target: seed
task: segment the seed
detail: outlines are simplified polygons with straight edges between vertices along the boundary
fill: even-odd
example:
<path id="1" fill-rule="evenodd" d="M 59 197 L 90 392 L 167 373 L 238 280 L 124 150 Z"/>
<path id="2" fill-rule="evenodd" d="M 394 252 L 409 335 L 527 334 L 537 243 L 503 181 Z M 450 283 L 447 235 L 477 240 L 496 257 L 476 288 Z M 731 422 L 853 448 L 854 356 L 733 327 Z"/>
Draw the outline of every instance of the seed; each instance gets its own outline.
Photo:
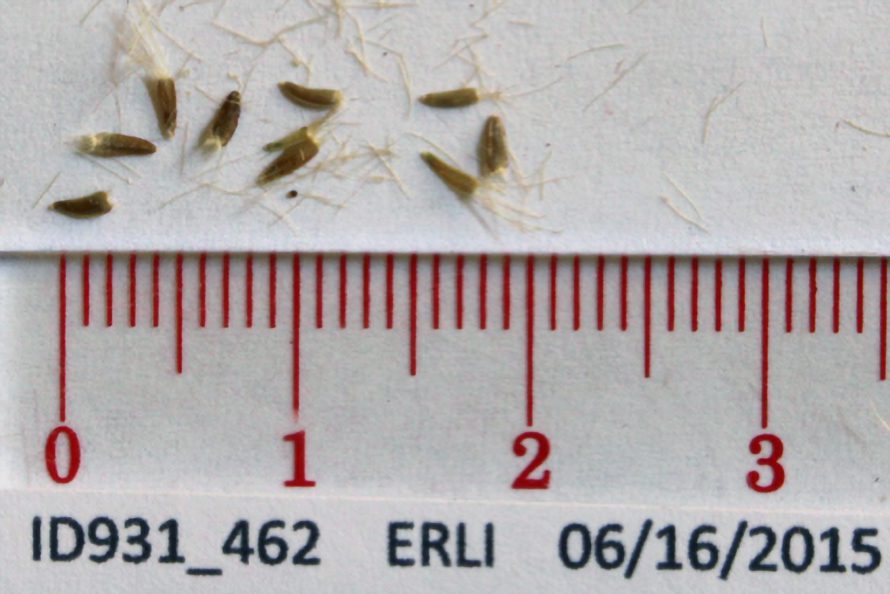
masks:
<path id="1" fill-rule="evenodd" d="M 508 167 L 509 153 L 507 146 L 505 127 L 502 120 L 496 115 L 488 117 L 484 125 L 478 148 L 481 175 L 486 176 L 502 172 Z"/>
<path id="2" fill-rule="evenodd" d="M 296 190 L 291 190 L 285 195 L 289 198 L 296 198 L 298 195 L 298 191 Z"/>
<path id="3" fill-rule="evenodd" d="M 156 147 L 153 143 L 138 137 L 116 133 L 105 132 L 82 136 L 79 140 L 77 148 L 82 153 L 100 157 L 113 157 L 139 155 L 148 155 L 156 152 Z"/>
<path id="4" fill-rule="evenodd" d="M 100 216 L 106 214 L 112 210 L 113 204 L 109 201 L 107 192 L 103 191 L 99 191 L 92 194 L 82 197 L 57 201 L 50 205 L 49 209 L 62 214 L 74 218 L 91 218 Z"/>
<path id="5" fill-rule="evenodd" d="M 306 139 L 309 133 L 309 128 L 305 126 L 277 140 L 264 145 L 264 150 L 268 152 L 276 152 Z"/>
<path id="6" fill-rule="evenodd" d="M 231 91 L 217 111 L 213 119 L 205 131 L 202 140 L 201 146 L 207 150 L 218 150 L 228 144 L 237 129 L 241 108 L 241 94 L 237 91 Z"/>
<path id="7" fill-rule="evenodd" d="M 468 197 L 474 194 L 480 185 L 479 180 L 473 176 L 455 167 L 450 165 L 435 155 L 429 152 L 422 152 L 421 156 L 428 166 L 442 181 L 446 186 L 461 197 Z"/>
<path id="8" fill-rule="evenodd" d="M 257 179 L 258 185 L 264 185 L 292 173 L 307 163 L 318 154 L 319 144 L 312 135 L 307 134 L 305 139 L 289 146 L 264 169 Z"/>
<path id="9" fill-rule="evenodd" d="M 298 105 L 312 109 L 324 109 L 336 107 L 342 102 L 342 92 L 334 89 L 310 88 L 290 82 L 282 82 L 278 85 L 282 94 L 289 100 Z"/>
<path id="10" fill-rule="evenodd" d="M 419 98 L 420 102 L 428 106 L 438 108 L 454 108 L 470 106 L 479 102 L 481 98 L 479 91 L 475 88 L 461 88 L 452 90 L 430 93 L 423 95 Z"/>
<path id="11" fill-rule="evenodd" d="M 177 99 L 174 78 L 167 77 L 159 78 L 147 77 L 145 81 L 157 118 L 159 129 L 163 136 L 168 139 L 174 136 L 177 123 Z"/>

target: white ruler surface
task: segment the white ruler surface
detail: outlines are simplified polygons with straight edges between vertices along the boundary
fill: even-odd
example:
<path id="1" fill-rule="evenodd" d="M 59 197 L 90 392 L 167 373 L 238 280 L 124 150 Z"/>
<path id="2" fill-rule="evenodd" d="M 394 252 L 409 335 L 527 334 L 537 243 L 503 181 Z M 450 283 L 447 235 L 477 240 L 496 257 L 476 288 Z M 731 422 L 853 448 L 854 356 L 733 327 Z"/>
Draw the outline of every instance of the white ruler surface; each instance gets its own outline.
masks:
<path id="1" fill-rule="evenodd" d="M 85 591 L 105 583 L 110 591 L 161 583 L 170 588 L 242 589 L 248 583 L 304 584 L 306 591 L 418 589 L 495 591 L 680 589 L 686 591 L 738 591 L 770 585 L 786 591 L 882 591 L 886 537 L 886 489 L 887 262 L 883 259 L 596 257 L 505 255 L 431 255 L 70 253 L 51 256 L 9 256 L 2 261 L 3 367 L 2 417 L 3 547 L 21 569 L 1 577 L 12 589 L 63 580 Z"/>

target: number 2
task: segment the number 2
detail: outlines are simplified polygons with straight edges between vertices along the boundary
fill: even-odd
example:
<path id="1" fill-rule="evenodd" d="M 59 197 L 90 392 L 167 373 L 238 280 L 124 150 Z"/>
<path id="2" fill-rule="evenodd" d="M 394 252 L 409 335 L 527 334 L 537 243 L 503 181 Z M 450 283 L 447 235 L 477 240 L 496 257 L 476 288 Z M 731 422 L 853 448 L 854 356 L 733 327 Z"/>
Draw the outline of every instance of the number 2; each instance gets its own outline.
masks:
<path id="1" fill-rule="evenodd" d="M 749 450 L 751 454 L 758 455 L 763 451 L 763 442 L 767 443 L 770 448 L 766 455 L 757 459 L 756 465 L 770 468 L 772 476 L 770 481 L 765 484 L 760 484 L 761 473 L 754 469 L 747 474 L 747 484 L 749 488 L 759 493 L 769 493 L 777 491 L 783 486 L 785 479 L 785 471 L 780 462 L 784 449 L 782 439 L 773 434 L 761 434 L 754 437 L 749 444 Z"/>
<path id="2" fill-rule="evenodd" d="M 524 457 L 528 452 L 525 441 L 533 441 L 537 447 L 536 451 L 531 461 L 512 483 L 512 489 L 548 489 L 550 480 L 550 470 L 544 469 L 538 477 L 531 476 L 548 458 L 550 451 L 549 439 L 542 433 L 534 431 L 528 431 L 517 436 L 513 444 L 513 452 L 518 457 Z"/>

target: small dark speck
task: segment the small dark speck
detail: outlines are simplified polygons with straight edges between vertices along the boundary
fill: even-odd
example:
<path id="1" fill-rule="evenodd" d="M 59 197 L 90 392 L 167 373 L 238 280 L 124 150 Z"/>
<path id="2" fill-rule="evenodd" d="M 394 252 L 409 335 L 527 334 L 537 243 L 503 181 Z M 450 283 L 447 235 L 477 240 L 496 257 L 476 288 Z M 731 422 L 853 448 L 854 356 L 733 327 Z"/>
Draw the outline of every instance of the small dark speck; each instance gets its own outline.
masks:
<path id="1" fill-rule="evenodd" d="M 298 191 L 296 190 L 291 190 L 287 193 L 287 197 L 290 198 L 294 198 L 298 196 Z"/>
<path id="2" fill-rule="evenodd" d="M 381 54 L 384 56 L 388 56 L 388 51 L 385 51 Z"/>
<path id="3" fill-rule="evenodd" d="M 878 483 L 880 480 L 879 476 L 878 478 L 877 476 L 874 480 L 875 483 Z"/>
<path id="4" fill-rule="evenodd" d="M 550 146 L 551 148 L 551 143 L 547 142 L 549 143 L 545 143 L 545 147 L 549 148 Z"/>
<path id="5" fill-rule="evenodd" d="M 851 186 L 851 188 L 850 188 L 852 192 L 856 192 L 856 188 L 855 186 Z"/>

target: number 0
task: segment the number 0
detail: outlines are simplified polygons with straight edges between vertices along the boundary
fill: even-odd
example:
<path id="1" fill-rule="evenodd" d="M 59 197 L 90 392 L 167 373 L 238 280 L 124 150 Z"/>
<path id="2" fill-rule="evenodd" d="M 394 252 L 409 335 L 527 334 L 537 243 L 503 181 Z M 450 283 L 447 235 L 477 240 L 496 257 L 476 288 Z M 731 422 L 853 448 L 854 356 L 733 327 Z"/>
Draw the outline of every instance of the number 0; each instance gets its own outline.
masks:
<path id="1" fill-rule="evenodd" d="M 548 489 L 550 480 L 550 470 L 543 470 L 537 478 L 531 476 L 548 458 L 550 451 L 549 439 L 541 432 L 529 431 L 519 435 L 513 442 L 513 452 L 518 457 L 523 457 L 529 452 L 524 442 L 531 441 L 538 447 L 531 461 L 512 483 L 512 489 Z"/>
<path id="2" fill-rule="evenodd" d="M 81 453 L 79 441 L 75 430 L 63 425 L 55 428 L 49 435 L 45 447 L 45 459 L 47 471 L 54 482 L 61 484 L 70 483 L 76 476 L 80 465 Z M 58 468 L 58 442 L 60 436 L 64 436 L 68 447 L 68 467 L 63 475 Z"/>

